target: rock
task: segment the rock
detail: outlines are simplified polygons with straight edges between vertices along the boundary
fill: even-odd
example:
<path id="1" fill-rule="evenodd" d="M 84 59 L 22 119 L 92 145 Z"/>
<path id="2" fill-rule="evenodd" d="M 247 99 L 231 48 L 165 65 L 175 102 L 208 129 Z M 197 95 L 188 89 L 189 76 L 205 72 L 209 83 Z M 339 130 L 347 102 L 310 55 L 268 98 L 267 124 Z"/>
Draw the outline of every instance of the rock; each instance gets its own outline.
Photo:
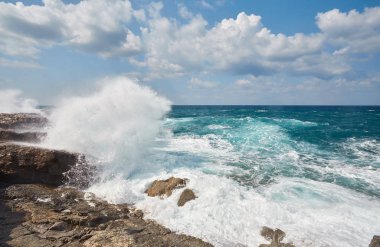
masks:
<path id="1" fill-rule="evenodd" d="M 110 246 L 150 247 L 163 246 L 194 247 L 208 247 L 213 246 L 196 238 L 172 232 L 168 229 L 154 222 L 135 215 L 137 210 L 126 204 L 110 204 L 94 196 L 90 197 L 83 192 L 73 188 L 53 188 L 48 186 L 35 184 L 13 184 L 0 190 L 0 246 L 99 246 L 103 247 Z M 88 204 L 89 200 L 98 206 L 93 207 Z M 38 201 L 38 198 L 49 198 L 50 200 Z M 62 213 L 66 209 L 70 209 L 70 213 Z M 84 211 L 89 214 L 84 215 L 80 213 Z"/>
<path id="2" fill-rule="evenodd" d="M 194 193 L 191 189 L 185 189 L 181 194 L 179 199 L 177 205 L 180 206 L 180 207 L 185 205 L 185 203 L 191 200 L 197 199 L 196 198 L 196 197 Z"/>
<path id="3" fill-rule="evenodd" d="M 11 144 L 0 144 L 0 180 L 15 183 L 42 183 L 50 185 L 62 185 L 65 181 L 65 177 L 64 173 L 69 172 L 71 168 L 76 167 L 78 163 L 81 163 L 82 167 L 88 166 L 83 158 L 78 155 L 64 151 L 53 150 L 36 147 Z"/>
<path id="4" fill-rule="evenodd" d="M 282 243 L 282 241 L 286 235 L 285 232 L 279 229 L 276 229 L 274 230 L 268 227 L 264 226 L 261 231 L 260 234 L 267 240 L 271 242 L 270 244 L 262 244 L 258 246 L 261 247 L 296 247 L 291 243 Z"/>
<path id="5" fill-rule="evenodd" d="M 36 128 L 40 128 L 46 126 L 48 122 L 47 118 L 46 118 L 39 114 L 33 113 L 0 113 L 0 128 L 7 129 L 15 129 Z"/>
<path id="6" fill-rule="evenodd" d="M 171 195 L 174 189 L 182 188 L 186 186 L 186 180 L 184 179 L 172 177 L 166 180 L 155 180 L 149 187 L 145 192 L 146 193 L 151 197 L 160 196 L 161 198 L 165 196 L 168 197 Z"/>
<path id="7" fill-rule="evenodd" d="M 380 247 L 380 235 L 377 235 L 373 236 L 373 238 L 370 244 L 369 243 L 369 247 Z"/>
<path id="8" fill-rule="evenodd" d="M 46 133 L 40 132 L 18 132 L 7 130 L 1 130 L 0 128 L 0 142 L 10 141 L 23 142 L 27 142 L 38 143 L 46 137 Z"/>

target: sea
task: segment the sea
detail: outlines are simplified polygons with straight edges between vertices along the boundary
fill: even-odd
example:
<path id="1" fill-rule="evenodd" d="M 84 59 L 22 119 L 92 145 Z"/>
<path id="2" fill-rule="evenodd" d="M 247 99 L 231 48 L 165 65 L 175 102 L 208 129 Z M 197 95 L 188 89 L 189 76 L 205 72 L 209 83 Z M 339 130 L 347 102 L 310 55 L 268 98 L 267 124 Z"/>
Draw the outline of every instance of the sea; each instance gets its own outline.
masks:
<path id="1" fill-rule="evenodd" d="M 292 243 L 298 246 L 334 246 L 355 247 L 368 246 L 373 236 L 380 234 L 380 106 L 187 106 L 173 105 L 149 89 L 134 84 L 115 81 L 89 96 L 71 98 L 56 107 L 50 117 L 51 125 L 47 139 L 43 145 L 86 153 L 89 157 L 93 156 L 102 175 L 87 191 L 114 203 L 130 203 L 144 212 L 145 218 L 152 219 L 174 231 L 195 236 L 218 246 L 257 246 L 270 243 L 260 235 L 262 227 L 278 228 L 287 233 L 283 243 Z M 198 197 L 181 207 L 176 206 L 182 189 L 176 190 L 169 198 L 150 197 L 143 193 L 155 179 L 166 179 L 172 176 L 188 179 L 187 187 L 193 190 Z"/>

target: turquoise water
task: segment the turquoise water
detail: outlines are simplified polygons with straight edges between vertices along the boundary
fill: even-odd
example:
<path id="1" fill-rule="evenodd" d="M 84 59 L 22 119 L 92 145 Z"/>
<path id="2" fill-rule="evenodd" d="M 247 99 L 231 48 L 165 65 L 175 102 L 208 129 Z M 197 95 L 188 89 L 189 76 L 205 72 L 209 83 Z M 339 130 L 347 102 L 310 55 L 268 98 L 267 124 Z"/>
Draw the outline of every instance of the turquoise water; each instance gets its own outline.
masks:
<path id="1" fill-rule="evenodd" d="M 257 188 L 274 183 L 280 178 L 303 178 L 335 184 L 370 196 L 380 198 L 380 107 L 375 106 L 242 106 L 173 106 L 165 124 L 166 129 L 171 133 L 171 142 L 165 150 L 165 160 L 168 165 L 171 161 L 173 166 L 202 167 L 204 173 L 217 173 L 237 181 L 242 185 Z"/>

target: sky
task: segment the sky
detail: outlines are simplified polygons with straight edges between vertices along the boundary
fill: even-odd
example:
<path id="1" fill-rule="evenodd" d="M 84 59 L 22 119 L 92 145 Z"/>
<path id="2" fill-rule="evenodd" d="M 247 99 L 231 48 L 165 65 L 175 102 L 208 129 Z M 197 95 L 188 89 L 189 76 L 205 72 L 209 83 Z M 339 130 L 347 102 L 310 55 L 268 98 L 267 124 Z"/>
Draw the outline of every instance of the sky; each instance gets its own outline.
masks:
<path id="1" fill-rule="evenodd" d="M 22 91 L 25 97 L 34 98 L 42 104 L 53 104 L 59 99 L 67 95 L 84 94 L 95 87 L 98 81 L 108 77 L 125 76 L 152 88 L 175 104 L 272 105 L 380 105 L 380 0 L 243 0 L 169 0 L 157 1 L 135 0 L 89 0 L 85 1 L 47 0 L 30 0 L 26 1 L 0 1 L 0 90 L 15 89 Z"/>

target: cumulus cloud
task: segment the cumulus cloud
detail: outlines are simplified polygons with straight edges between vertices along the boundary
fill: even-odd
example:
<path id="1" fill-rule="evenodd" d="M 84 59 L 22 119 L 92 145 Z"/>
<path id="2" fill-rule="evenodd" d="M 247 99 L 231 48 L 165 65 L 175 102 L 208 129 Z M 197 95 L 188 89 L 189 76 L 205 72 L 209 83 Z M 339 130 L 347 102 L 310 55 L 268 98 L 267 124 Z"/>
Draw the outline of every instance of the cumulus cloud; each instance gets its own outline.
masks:
<path id="1" fill-rule="evenodd" d="M 373 8 L 367 8 L 361 13 L 355 10 L 352 10 L 347 13 L 341 12 L 337 9 L 334 9 L 325 13 L 319 13 L 316 18 L 317 24 L 321 31 L 325 36 L 327 42 L 336 46 L 337 48 L 336 54 L 368 52 L 373 52 L 380 51 L 380 7 L 375 7 Z"/>
<path id="2" fill-rule="evenodd" d="M 260 16 L 241 12 L 234 18 L 226 18 L 212 26 L 200 15 L 194 15 L 181 3 L 177 5 L 181 20 L 162 16 L 161 12 L 164 7 L 163 2 L 154 2 L 139 10 L 134 9 L 128 0 L 95 0 L 81 1 L 76 4 L 67 4 L 60 0 L 44 0 L 42 5 L 33 5 L 27 6 L 19 2 L 15 4 L 0 2 L 0 53 L 7 56 L 17 56 L 36 57 L 40 49 L 57 45 L 65 45 L 106 57 L 116 56 L 127 57 L 130 63 L 141 68 L 147 68 L 149 79 L 181 76 L 195 72 L 227 73 L 245 75 L 274 75 L 283 73 L 294 76 L 311 76 L 326 79 L 347 74 L 352 68 L 349 57 L 353 54 L 363 54 L 380 51 L 380 7 L 366 9 L 361 13 L 354 10 L 346 13 L 335 10 L 317 14 L 316 21 L 319 31 L 311 34 L 297 33 L 293 35 L 272 32 L 269 28 L 264 26 Z M 130 27 L 132 21 L 141 28 L 139 33 L 132 31 Z M 203 0 L 196 2 L 206 7 L 210 4 Z M 2 65 L 13 65 L 3 58 Z M 14 62 L 15 67 L 23 64 Z"/>
<path id="3" fill-rule="evenodd" d="M 76 4 L 66 4 L 60 0 L 44 0 L 42 6 L 36 5 L 27 6 L 20 2 L 15 4 L 0 2 L 0 33 L 2 37 L 0 44 L 0 52 L 7 55 L 20 56 L 34 56 L 38 53 L 39 49 L 49 47 L 56 44 L 66 45 L 70 45 L 83 50 L 96 53 L 105 56 L 111 56 L 113 55 L 124 56 L 135 54 L 141 50 L 140 36 L 134 35 L 127 25 L 135 15 L 142 19 L 142 14 L 134 11 L 129 1 L 125 0 L 114 0 L 106 1 L 98 0 L 82 1 Z"/>

